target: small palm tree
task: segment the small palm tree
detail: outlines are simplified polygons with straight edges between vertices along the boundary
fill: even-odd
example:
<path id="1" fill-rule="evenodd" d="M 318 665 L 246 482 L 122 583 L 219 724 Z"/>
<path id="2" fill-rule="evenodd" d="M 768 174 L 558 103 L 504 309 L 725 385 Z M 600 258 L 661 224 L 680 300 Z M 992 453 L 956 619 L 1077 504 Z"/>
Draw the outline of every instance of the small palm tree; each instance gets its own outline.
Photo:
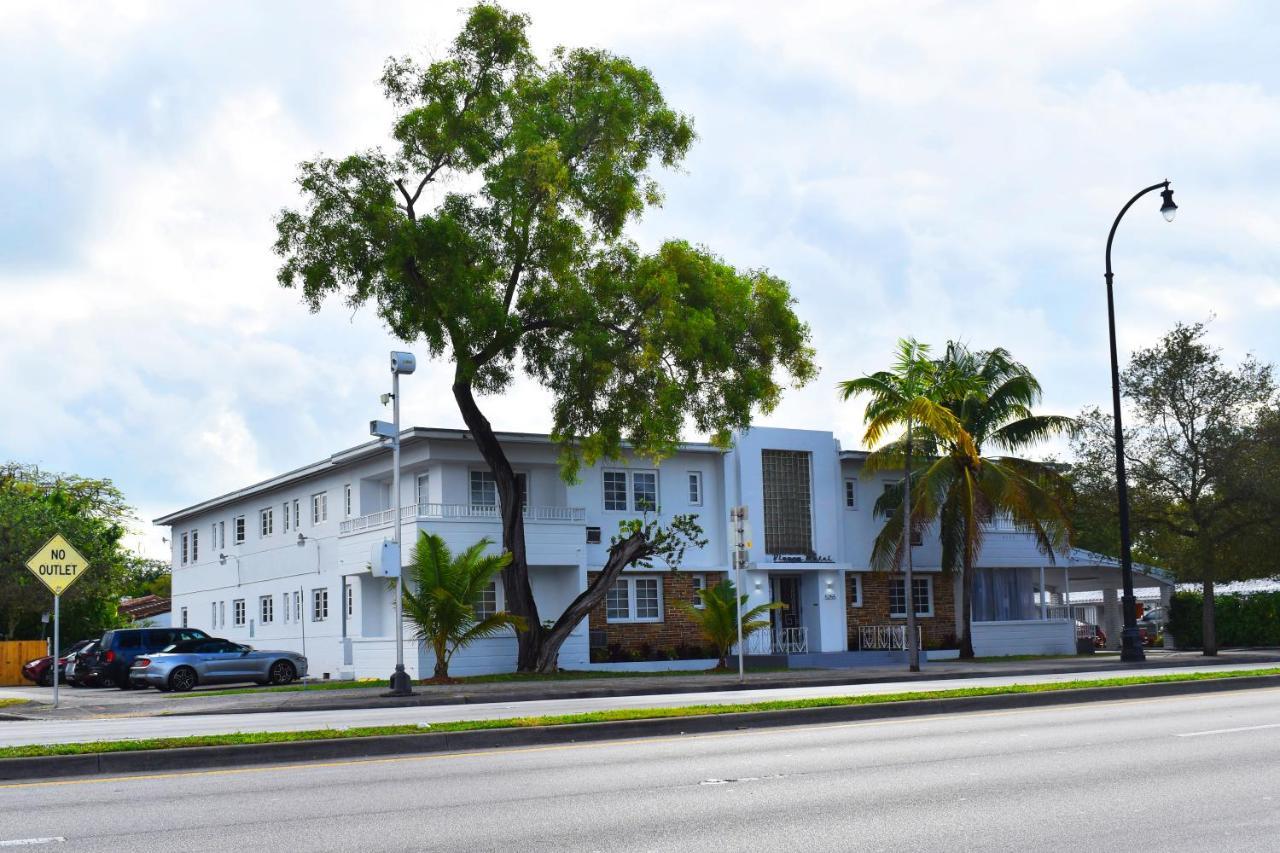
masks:
<path id="1" fill-rule="evenodd" d="M 863 394 L 869 397 L 864 416 L 866 423 L 864 441 L 871 449 L 882 443 L 891 430 L 899 426 L 905 427 L 905 437 L 876 450 L 867 461 L 868 472 L 901 466 L 905 475 L 897 505 L 903 512 L 896 529 L 898 540 L 887 540 L 883 532 L 877 545 L 881 553 L 873 554 L 873 561 L 903 567 L 907 604 L 906 646 L 910 671 L 919 671 L 919 646 L 915 615 L 911 534 L 920 524 L 916 517 L 908 525 L 906 518 L 909 510 L 913 513 L 912 479 L 917 428 L 971 450 L 972 442 L 952 411 L 941 404 L 943 399 L 961 391 L 951 386 L 962 376 L 950 371 L 939 371 L 939 363 L 929 357 L 929 346 L 910 338 L 899 340 L 896 360 L 890 369 L 839 383 L 843 400 Z M 888 560 L 881 559 L 887 550 Z"/>
<path id="2" fill-rule="evenodd" d="M 701 591 L 702 608 L 683 601 L 677 603 L 692 619 L 706 640 L 717 650 L 719 657 L 716 668 L 725 670 L 730 651 L 737 641 L 737 609 L 747 603 L 748 595 L 738 596 L 733 582 L 726 577 L 715 585 Z M 769 611 L 786 607 L 782 602 L 770 602 L 755 607 L 742 613 L 742 635 L 744 643 L 751 634 L 769 627 L 770 621 L 765 616 Z"/>
<path id="3" fill-rule="evenodd" d="M 474 606 L 496 574 L 511 561 L 511 554 L 487 555 L 483 553 L 493 542 L 483 538 L 455 558 L 439 535 L 420 532 L 408 570 L 408 580 L 403 589 L 403 607 L 405 615 L 416 627 L 415 637 L 430 644 L 435 654 L 434 682 L 449 682 L 448 667 L 451 658 L 456 651 L 479 639 L 494 636 L 509 629 L 524 630 L 522 618 L 504 611 L 479 618 Z"/>

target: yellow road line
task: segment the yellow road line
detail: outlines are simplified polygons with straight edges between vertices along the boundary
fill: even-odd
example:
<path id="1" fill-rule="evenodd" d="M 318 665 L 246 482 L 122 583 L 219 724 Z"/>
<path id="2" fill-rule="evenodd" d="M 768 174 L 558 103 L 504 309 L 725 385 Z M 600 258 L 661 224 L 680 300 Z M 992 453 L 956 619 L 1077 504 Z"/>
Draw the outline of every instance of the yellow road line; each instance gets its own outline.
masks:
<path id="1" fill-rule="evenodd" d="M 657 736 L 546 745 L 372 758 L 357 758 L 332 761 L 308 761 L 285 764 L 270 764 L 244 767 L 102 777 L 95 776 L 33 782 L 0 783 L 0 790 L 8 789 L 95 784 L 191 777 L 235 775 L 314 768 L 335 768 L 358 765 L 437 761 L 465 758 L 603 748 L 679 741 L 719 739 L 841 729 L 863 728 L 954 719 L 992 718 L 1029 713 L 1059 711 L 1068 706 L 1057 705 L 990 711 L 894 718 L 867 721 L 759 728 L 702 734 Z M 1217 698 L 1221 692 L 1190 695 L 1111 700 L 1087 703 L 1084 708 L 1102 708 L 1115 706 Z M 1280 692 L 1280 686 L 1223 692 Z"/>

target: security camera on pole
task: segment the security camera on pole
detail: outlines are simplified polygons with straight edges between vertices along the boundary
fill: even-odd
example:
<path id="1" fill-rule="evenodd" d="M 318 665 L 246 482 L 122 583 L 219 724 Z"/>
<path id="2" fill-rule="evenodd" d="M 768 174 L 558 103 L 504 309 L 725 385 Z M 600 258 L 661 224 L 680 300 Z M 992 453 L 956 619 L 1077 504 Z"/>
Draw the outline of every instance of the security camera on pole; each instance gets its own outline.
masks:
<path id="1" fill-rule="evenodd" d="M 393 453 L 392 488 L 392 500 L 394 508 L 394 523 L 392 540 L 376 546 L 371 565 L 371 571 L 374 576 L 395 578 L 395 611 L 396 667 L 390 678 L 390 696 L 412 695 L 411 682 L 404 665 L 403 624 L 403 586 L 401 550 L 400 449 L 400 409 L 399 376 L 412 374 L 416 368 L 416 358 L 410 353 L 393 351 L 389 357 L 393 383 L 390 399 L 393 405 L 393 423 L 373 420 L 370 424 L 370 434 L 390 444 Z M 388 395 L 383 395 L 384 406 Z"/>

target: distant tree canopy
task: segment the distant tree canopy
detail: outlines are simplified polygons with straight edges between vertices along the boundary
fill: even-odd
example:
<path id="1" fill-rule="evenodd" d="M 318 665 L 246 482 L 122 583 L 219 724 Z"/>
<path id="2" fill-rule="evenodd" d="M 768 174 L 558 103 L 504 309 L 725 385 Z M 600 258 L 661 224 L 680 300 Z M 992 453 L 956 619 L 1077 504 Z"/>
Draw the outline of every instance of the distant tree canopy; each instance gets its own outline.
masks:
<path id="1" fill-rule="evenodd" d="M 1275 520 L 1280 512 L 1280 418 L 1272 366 L 1248 357 L 1233 369 L 1224 364 L 1220 352 L 1205 343 L 1205 324 L 1178 325 L 1154 346 L 1135 352 L 1122 377 L 1123 392 L 1134 408 L 1125 421 L 1125 458 L 1129 476 L 1135 558 L 1171 569 L 1180 580 L 1203 584 L 1205 650 L 1215 653 L 1213 622 L 1214 583 L 1279 575 L 1280 569 Z M 1118 554 L 1114 439 L 1112 417 L 1094 408 L 1081 414 L 1082 430 L 1073 444 L 1074 463 L 1070 475 L 1076 494 L 1075 520 L 1081 545 L 1110 555 Z"/>
<path id="2" fill-rule="evenodd" d="M 49 629 L 41 624 L 41 614 L 52 611 L 52 593 L 26 568 L 26 560 L 56 533 L 62 533 L 92 566 L 62 597 L 62 639 L 67 642 L 90 637 L 123 623 L 116 606 L 137 559 L 121 545 L 133 514 L 120 491 L 108 480 L 47 472 L 32 465 L 9 463 L 0 466 L 0 633 L 6 639 L 37 639 L 48 635 Z M 151 581 L 158 582 L 160 575 L 152 565 Z"/>

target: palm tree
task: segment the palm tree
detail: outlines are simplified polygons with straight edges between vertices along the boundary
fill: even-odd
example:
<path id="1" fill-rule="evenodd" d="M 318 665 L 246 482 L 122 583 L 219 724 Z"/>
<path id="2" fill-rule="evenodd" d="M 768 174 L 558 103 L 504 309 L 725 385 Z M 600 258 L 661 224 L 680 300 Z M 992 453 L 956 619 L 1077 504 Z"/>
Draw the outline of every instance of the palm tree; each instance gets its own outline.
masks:
<path id="1" fill-rule="evenodd" d="M 479 639 L 494 636 L 510 629 L 523 630 L 523 619 L 504 611 L 478 617 L 475 604 L 497 573 L 510 562 L 511 554 L 487 555 L 483 553 L 493 542 L 485 537 L 455 557 L 440 536 L 422 531 L 419 535 L 408 570 L 410 583 L 404 585 L 403 607 L 405 615 L 416 627 L 415 637 L 430 644 L 435 654 L 434 682 L 449 682 L 448 667 L 453 653 Z"/>
<path id="2" fill-rule="evenodd" d="M 1072 535 L 1068 513 L 1069 485 L 1053 466 L 1014 455 L 1048 438 L 1074 432 L 1078 423 L 1069 417 L 1033 414 L 1032 407 L 1041 400 L 1042 390 L 1034 375 L 1002 348 L 975 353 L 959 342 L 951 342 L 935 370 L 943 378 L 941 403 L 962 427 L 966 442 L 936 431 L 927 436 L 929 461 L 917 478 L 916 519 L 939 519 L 943 571 L 961 571 L 961 657 L 973 658 L 971 607 L 974 583 L 974 564 L 988 530 L 998 517 L 1010 519 L 1015 529 L 1031 535 L 1048 560 L 1069 545 Z M 984 449 L 993 447 L 1008 455 L 983 456 Z M 888 524 L 881 535 L 893 535 Z"/>
<path id="3" fill-rule="evenodd" d="M 715 585 L 701 591 L 701 607 L 682 601 L 677 603 L 690 617 L 698 627 L 705 639 L 718 650 L 719 658 L 716 669 L 725 669 L 730 651 L 737 640 L 737 610 L 748 601 L 748 595 L 738 596 L 733 582 L 726 577 Z M 742 635 L 744 643 L 751 634 L 769 627 L 769 618 L 763 618 L 768 611 L 786 607 L 782 602 L 769 602 L 742 613 Z"/>
<path id="4" fill-rule="evenodd" d="M 919 647 L 914 600 L 913 569 L 910 539 L 918 524 L 905 522 L 912 503 L 913 430 L 918 425 L 930 435 L 943 436 L 960 446 L 971 447 L 971 443 L 952 412 L 939 402 L 942 397 L 957 390 L 944 387 L 954 374 L 940 374 L 937 362 L 928 357 L 929 347 L 911 338 L 899 340 L 896 360 L 891 369 L 838 383 L 844 400 L 864 393 L 870 397 L 864 413 L 866 424 L 864 441 L 868 447 L 879 446 L 891 429 L 905 425 L 905 439 L 900 443 L 892 443 L 878 455 L 874 451 L 868 462 L 869 471 L 900 464 L 904 473 L 903 492 L 898 504 L 901 508 L 900 545 L 891 549 L 892 555 L 888 563 L 894 566 L 905 564 L 904 577 L 907 616 L 906 639 L 910 672 L 919 671 Z"/>

